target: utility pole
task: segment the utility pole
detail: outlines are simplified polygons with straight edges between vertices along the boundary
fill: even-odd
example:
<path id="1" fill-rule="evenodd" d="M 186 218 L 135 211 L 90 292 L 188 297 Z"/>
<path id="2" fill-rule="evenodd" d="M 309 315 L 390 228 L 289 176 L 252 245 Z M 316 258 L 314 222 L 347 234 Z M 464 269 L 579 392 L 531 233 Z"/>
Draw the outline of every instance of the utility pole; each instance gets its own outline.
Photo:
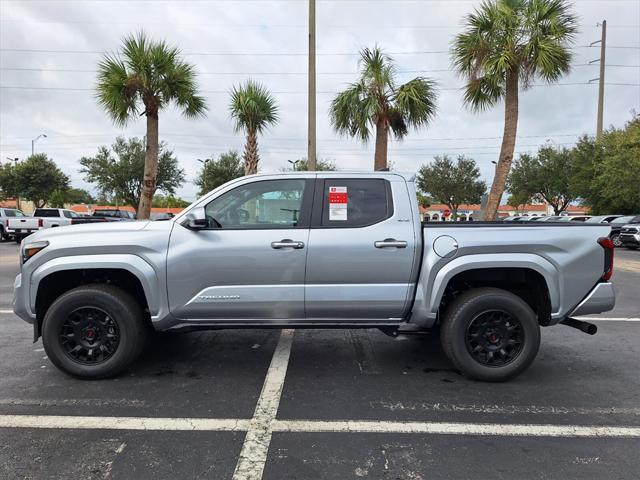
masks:
<path id="1" fill-rule="evenodd" d="M 17 193 L 15 196 L 16 204 L 16 209 L 20 210 L 21 207 L 20 202 L 20 197 Z M 14 162 L 14 167 L 16 167 L 19 161 L 19 158 L 17 157 L 13 158 L 7 157 L 5 157 L 9 160 L 13 162 Z"/>
<path id="2" fill-rule="evenodd" d="M 603 20 L 601 25 L 601 40 L 590 43 L 590 46 L 600 43 L 601 50 L 599 59 L 588 62 L 591 63 L 599 62 L 599 75 L 598 79 L 599 83 L 598 102 L 597 118 L 596 139 L 600 139 L 602 135 L 603 131 L 604 98 L 605 74 L 606 37 L 606 20 Z M 593 79 L 589 82 L 597 80 L 595 79 Z"/>
<path id="3" fill-rule="evenodd" d="M 316 170 L 316 15 L 315 0 L 309 0 L 309 21 L 308 64 L 308 150 L 307 154 L 308 168 L 311 172 Z"/>

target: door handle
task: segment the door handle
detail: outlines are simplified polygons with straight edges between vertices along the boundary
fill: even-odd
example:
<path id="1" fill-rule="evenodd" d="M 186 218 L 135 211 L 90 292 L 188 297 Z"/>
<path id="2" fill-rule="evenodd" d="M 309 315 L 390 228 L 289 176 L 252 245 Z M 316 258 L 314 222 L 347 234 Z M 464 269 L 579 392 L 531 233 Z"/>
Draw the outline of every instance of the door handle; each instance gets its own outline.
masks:
<path id="1" fill-rule="evenodd" d="M 375 241 L 373 245 L 377 248 L 405 248 L 407 247 L 407 243 L 406 241 L 402 241 L 396 240 L 392 238 L 390 238 L 380 241 Z"/>
<path id="2" fill-rule="evenodd" d="M 287 248 L 300 249 L 304 248 L 304 243 L 300 241 L 295 241 L 288 239 L 282 239 L 284 240 L 271 242 L 271 247 L 274 249 L 280 249 Z"/>

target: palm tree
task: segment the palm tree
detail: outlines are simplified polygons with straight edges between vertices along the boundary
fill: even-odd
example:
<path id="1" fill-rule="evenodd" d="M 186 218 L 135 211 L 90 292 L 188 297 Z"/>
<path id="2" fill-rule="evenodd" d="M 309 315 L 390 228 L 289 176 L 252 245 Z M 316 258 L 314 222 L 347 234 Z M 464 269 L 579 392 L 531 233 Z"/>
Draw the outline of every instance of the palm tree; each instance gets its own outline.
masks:
<path id="1" fill-rule="evenodd" d="M 206 110 L 205 100 L 197 92 L 194 67 L 180 59 L 180 50 L 167 44 L 163 41 L 152 41 L 142 32 L 134 36 L 128 36 L 123 41 L 121 54 L 106 54 L 98 65 L 97 88 L 97 99 L 116 125 L 125 126 L 134 116 L 146 115 L 146 149 L 144 175 L 138 210 L 138 218 L 149 219 L 151 204 L 156 187 L 159 149 L 158 118 L 159 111 L 171 103 L 175 104 L 186 117 L 202 116 Z"/>
<path id="2" fill-rule="evenodd" d="M 368 141 L 371 134 L 370 128 L 375 127 L 376 139 L 374 161 L 374 170 L 385 170 L 387 166 L 387 156 L 388 138 L 391 132 L 399 141 L 407 135 L 409 127 L 419 128 L 427 125 L 435 117 L 437 96 L 434 81 L 421 77 L 417 77 L 402 85 L 397 85 L 395 64 L 392 59 L 376 46 L 372 49 L 366 48 L 361 51 L 359 63 L 360 77 L 357 82 L 350 84 L 348 88 L 336 96 L 330 107 L 330 117 L 334 128 L 338 133 L 359 138 L 364 144 Z"/>
<path id="3" fill-rule="evenodd" d="M 270 93 L 267 88 L 256 82 L 249 80 L 238 88 L 234 86 L 231 92 L 230 114 L 235 123 L 234 127 L 236 131 L 244 130 L 246 134 L 246 140 L 244 152 L 244 165 L 245 175 L 257 174 L 259 158 L 257 140 L 257 135 L 263 132 L 266 127 L 278 123 L 278 107 L 274 98 Z"/>
<path id="4" fill-rule="evenodd" d="M 519 88 L 527 89 L 536 77 L 552 84 L 569 71 L 572 57 L 570 47 L 577 31 L 577 18 L 571 13 L 569 1 L 561 0 L 485 0 L 474 12 L 466 17 L 464 31 L 456 36 L 452 49 L 452 58 L 455 69 L 467 80 L 464 96 L 465 104 L 475 111 L 481 111 L 491 107 L 504 98 L 505 105 L 504 133 L 499 158 L 484 215 L 485 220 L 495 220 L 513 158 L 517 131 Z"/>

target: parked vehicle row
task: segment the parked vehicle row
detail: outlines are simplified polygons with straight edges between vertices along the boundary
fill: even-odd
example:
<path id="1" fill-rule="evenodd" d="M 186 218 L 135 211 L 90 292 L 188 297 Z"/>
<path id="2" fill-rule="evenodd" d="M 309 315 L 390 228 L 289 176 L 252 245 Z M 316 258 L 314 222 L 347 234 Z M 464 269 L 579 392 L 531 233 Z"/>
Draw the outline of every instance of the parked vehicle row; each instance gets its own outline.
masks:
<path id="1" fill-rule="evenodd" d="M 568 215 L 555 216 L 551 215 L 531 216 L 515 215 L 503 219 L 503 221 L 520 223 L 529 222 L 583 222 L 589 224 L 605 224 L 610 225 L 610 229 L 609 237 L 612 241 L 615 247 L 625 247 L 633 249 L 640 248 L 640 236 L 638 236 L 639 227 L 634 226 L 640 224 L 640 215 L 601 215 L 597 216 L 579 215 L 572 216 Z"/>
<path id="2" fill-rule="evenodd" d="M 12 239 L 19 243 L 26 237 L 39 230 L 64 226 L 90 223 L 122 221 L 132 221 L 136 219 L 135 214 L 128 211 L 116 209 L 95 209 L 92 215 L 84 215 L 68 209 L 58 208 L 37 208 L 31 217 L 26 216 L 18 210 L 12 209 L 0 209 L 11 213 L 7 215 L 0 232 L 4 240 Z"/>

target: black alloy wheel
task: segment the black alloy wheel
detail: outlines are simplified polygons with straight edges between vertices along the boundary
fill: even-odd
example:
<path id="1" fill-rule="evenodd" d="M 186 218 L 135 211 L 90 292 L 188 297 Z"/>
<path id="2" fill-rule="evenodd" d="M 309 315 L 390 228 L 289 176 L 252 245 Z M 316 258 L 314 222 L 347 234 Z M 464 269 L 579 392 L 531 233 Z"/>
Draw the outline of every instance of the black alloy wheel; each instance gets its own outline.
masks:
<path id="1" fill-rule="evenodd" d="M 491 367 L 501 367 L 509 364 L 515 360 L 522 350 L 524 343 L 524 331 L 519 321 L 506 312 L 498 310 L 489 310 L 478 314 L 468 325 L 466 335 L 466 346 L 468 351 L 477 362 L 483 365 Z"/>
<path id="2" fill-rule="evenodd" d="M 62 324 L 60 329 L 59 340 L 62 347 L 71 360 L 83 365 L 97 365 L 109 359 L 117 350 L 120 340 L 120 331 L 117 321 L 109 316 L 105 311 L 98 308 L 86 306 L 73 310 Z"/>

